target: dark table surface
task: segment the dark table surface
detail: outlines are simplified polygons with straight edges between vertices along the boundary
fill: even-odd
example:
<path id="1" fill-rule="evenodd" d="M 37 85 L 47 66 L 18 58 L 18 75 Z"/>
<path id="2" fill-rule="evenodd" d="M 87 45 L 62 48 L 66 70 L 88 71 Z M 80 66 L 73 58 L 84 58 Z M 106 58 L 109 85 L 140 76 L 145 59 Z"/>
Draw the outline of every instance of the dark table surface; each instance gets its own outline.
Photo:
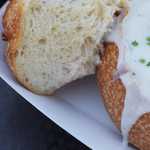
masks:
<path id="1" fill-rule="evenodd" d="M 5 83 L 0 78 L 0 150 L 89 150 L 87 147 L 78 141 L 59 127 L 49 119 L 42 114 L 16 93 Z M 4 0 L 0 0 L 0 6 L 6 1 Z"/>

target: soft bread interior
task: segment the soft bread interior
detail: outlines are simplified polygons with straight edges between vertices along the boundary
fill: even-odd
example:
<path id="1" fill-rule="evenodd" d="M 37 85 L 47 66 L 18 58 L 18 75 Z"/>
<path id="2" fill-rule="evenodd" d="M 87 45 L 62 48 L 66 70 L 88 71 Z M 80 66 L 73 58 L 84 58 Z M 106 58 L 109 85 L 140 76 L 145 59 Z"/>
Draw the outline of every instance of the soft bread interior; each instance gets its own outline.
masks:
<path id="1" fill-rule="evenodd" d="M 119 6 L 120 1 L 100 0 L 78 0 L 74 1 L 70 0 L 29 0 L 28 2 L 24 1 L 24 15 L 22 16 L 21 29 L 20 29 L 22 33 L 17 50 L 17 54 L 15 62 L 15 73 L 19 81 L 26 87 L 36 93 L 41 94 L 50 94 L 54 92 L 54 91 L 67 83 L 90 74 L 94 74 L 96 65 L 100 62 L 99 57 L 99 51 L 97 46 L 106 32 L 110 31 L 110 27 L 114 20 L 113 19 L 114 12 L 119 9 L 118 4 Z"/>

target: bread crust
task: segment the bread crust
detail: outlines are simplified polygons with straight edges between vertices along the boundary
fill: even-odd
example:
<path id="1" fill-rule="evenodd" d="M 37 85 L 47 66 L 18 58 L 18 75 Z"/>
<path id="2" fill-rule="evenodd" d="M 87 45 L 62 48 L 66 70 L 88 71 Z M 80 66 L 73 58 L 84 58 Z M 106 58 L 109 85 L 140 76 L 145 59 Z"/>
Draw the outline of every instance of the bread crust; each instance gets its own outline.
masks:
<path id="1" fill-rule="evenodd" d="M 126 91 L 125 87 L 120 79 L 115 80 L 113 79 L 113 75 L 117 68 L 117 63 L 119 55 L 119 50 L 116 44 L 114 43 L 104 43 L 104 51 L 101 55 L 101 62 L 102 63 L 97 66 L 97 80 L 101 95 L 102 95 L 104 102 L 105 105 L 107 110 L 116 126 L 120 129 L 122 112 L 124 107 L 124 103 L 125 99 Z M 150 113 L 144 113 L 133 126 L 130 131 L 129 134 L 129 143 L 133 144 L 133 145 L 141 150 L 150 150 Z"/>
<path id="2" fill-rule="evenodd" d="M 23 14 L 23 8 L 22 1 L 14 0 L 10 0 L 5 12 L 4 17 L 3 15 L 3 20 L 4 34 L 5 38 L 8 42 L 8 46 L 5 55 L 6 53 L 6 58 L 9 65 L 14 74 L 15 74 L 16 71 L 15 66 L 15 59 L 17 55 L 17 49 L 19 45 L 21 30 L 21 18 Z"/>

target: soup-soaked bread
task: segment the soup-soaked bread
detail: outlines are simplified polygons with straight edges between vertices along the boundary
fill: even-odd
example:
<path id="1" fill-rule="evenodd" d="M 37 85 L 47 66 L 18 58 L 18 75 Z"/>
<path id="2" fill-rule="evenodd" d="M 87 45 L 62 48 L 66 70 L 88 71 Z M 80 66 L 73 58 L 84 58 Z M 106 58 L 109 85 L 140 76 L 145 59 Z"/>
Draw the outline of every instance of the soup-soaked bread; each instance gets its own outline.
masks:
<path id="1" fill-rule="evenodd" d="M 150 15 L 149 17 L 150 9 L 150 1 L 148 0 L 139 1 L 135 0 L 131 0 L 128 4 L 129 9 L 127 14 L 121 23 L 118 23 L 113 32 L 112 32 L 106 37 L 104 45 L 104 49 L 101 55 L 101 63 L 97 68 L 97 79 L 100 89 L 101 94 L 104 100 L 105 105 L 112 119 L 115 123 L 118 128 L 120 128 L 123 138 L 124 143 L 127 145 L 128 142 L 134 145 L 141 150 L 150 150 L 150 93 L 149 89 L 150 85 L 150 63 L 149 59 L 150 57 L 149 48 L 149 44 L 150 38 L 148 34 L 150 25 Z"/>
<path id="2" fill-rule="evenodd" d="M 104 51 L 101 55 L 101 64 L 98 65 L 97 70 L 97 80 L 100 90 L 100 92 L 103 98 L 106 108 L 112 119 L 118 128 L 121 128 L 121 120 L 122 114 L 124 107 L 124 103 L 125 99 L 126 91 L 125 87 L 122 82 L 121 79 L 114 79 L 113 77 L 115 71 L 116 73 L 119 54 L 119 50 L 117 44 L 113 43 L 105 43 L 104 46 Z M 139 117 L 139 118 L 135 124 L 134 124 L 130 130 L 128 139 L 130 143 L 141 150 L 150 150 L 150 113 L 146 113 Z"/>

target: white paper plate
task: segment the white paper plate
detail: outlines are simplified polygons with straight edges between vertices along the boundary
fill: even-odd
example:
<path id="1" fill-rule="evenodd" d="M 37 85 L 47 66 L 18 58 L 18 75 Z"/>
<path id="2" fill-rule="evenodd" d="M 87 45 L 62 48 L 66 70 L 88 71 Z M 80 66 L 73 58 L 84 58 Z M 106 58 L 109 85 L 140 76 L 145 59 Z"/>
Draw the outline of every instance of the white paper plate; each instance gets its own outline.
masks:
<path id="1" fill-rule="evenodd" d="M 63 88 L 57 92 L 56 96 L 51 97 L 45 96 L 39 96 L 32 93 L 25 89 L 17 83 L 11 75 L 10 71 L 5 61 L 4 56 L 5 44 L 0 37 L 0 77 L 5 81 L 18 93 L 23 97 L 30 103 L 49 118 L 76 138 L 91 148 L 95 150 L 123 150 L 123 147 L 120 133 L 114 126 L 108 115 L 105 110 L 99 95 L 98 89 L 96 85 L 95 77 L 88 77 L 83 80 L 77 81 Z M 0 12 L 0 28 L 2 32 L 2 16 L 5 9 L 4 6 Z M 130 148 L 126 148 L 129 150 Z"/>

